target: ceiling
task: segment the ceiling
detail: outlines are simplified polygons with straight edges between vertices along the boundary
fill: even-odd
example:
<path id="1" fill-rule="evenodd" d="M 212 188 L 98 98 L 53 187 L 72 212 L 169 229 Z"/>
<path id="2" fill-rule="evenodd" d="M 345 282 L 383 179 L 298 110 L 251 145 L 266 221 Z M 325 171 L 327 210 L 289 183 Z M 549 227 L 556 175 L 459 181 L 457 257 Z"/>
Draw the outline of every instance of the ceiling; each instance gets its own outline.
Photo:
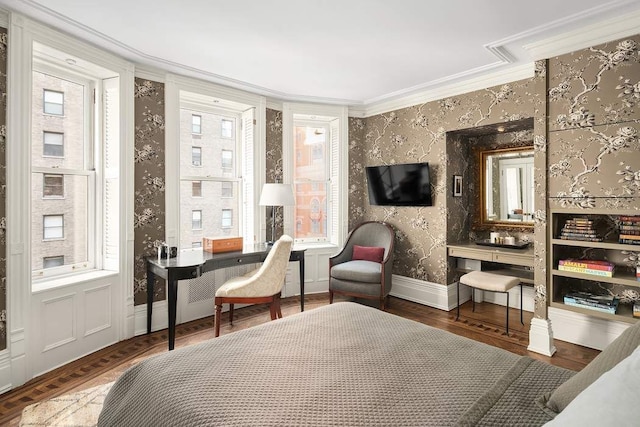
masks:
<path id="1" fill-rule="evenodd" d="M 197 77 L 282 100 L 315 101 L 355 106 L 371 104 L 518 67 L 531 66 L 533 58 L 526 46 L 605 20 L 640 11 L 640 0 L 542 0 L 532 1 L 494 0 L 273 0 L 216 1 L 196 0 L 179 2 L 174 0 L 0 0 L 0 6 L 29 16 L 105 48 L 139 64 Z"/>

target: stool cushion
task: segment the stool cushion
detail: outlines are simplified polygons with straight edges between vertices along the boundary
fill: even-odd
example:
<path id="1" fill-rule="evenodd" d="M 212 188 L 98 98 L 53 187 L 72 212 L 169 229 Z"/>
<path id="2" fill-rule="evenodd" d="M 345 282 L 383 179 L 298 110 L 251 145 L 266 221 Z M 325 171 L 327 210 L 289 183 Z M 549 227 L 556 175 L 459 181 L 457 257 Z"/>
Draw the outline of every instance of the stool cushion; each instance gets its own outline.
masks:
<path id="1" fill-rule="evenodd" d="M 496 292 L 505 292 L 520 283 L 520 279 L 516 277 L 500 275 L 481 271 L 474 271 L 463 275 L 460 279 L 460 283 L 467 285 L 474 288 Z"/>

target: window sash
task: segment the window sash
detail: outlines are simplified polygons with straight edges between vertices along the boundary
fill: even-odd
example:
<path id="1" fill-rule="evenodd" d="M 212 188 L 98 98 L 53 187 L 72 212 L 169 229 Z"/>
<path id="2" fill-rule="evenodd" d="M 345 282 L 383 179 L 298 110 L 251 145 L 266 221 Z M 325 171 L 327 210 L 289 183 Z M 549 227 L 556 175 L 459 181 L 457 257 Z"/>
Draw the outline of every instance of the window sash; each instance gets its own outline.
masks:
<path id="1" fill-rule="evenodd" d="M 234 120 L 226 119 L 222 119 L 221 122 L 221 137 L 226 138 L 232 138 L 234 137 L 233 132 L 234 124 Z"/>
<path id="2" fill-rule="evenodd" d="M 64 215 L 43 215 L 43 240 L 53 240 L 64 239 Z"/>
<path id="3" fill-rule="evenodd" d="M 202 181 L 192 181 L 192 197 L 202 197 Z"/>
<path id="4" fill-rule="evenodd" d="M 201 230 L 202 228 L 202 211 L 200 210 L 193 210 L 192 213 L 192 230 Z"/>
<path id="5" fill-rule="evenodd" d="M 233 152 L 230 150 L 225 150 L 223 149 L 221 154 L 222 162 L 222 168 L 227 169 L 231 169 L 233 166 Z"/>
<path id="6" fill-rule="evenodd" d="M 43 174 L 43 198 L 64 198 L 64 174 Z"/>
<path id="7" fill-rule="evenodd" d="M 202 166 L 202 148 L 200 147 L 192 147 L 192 166 Z"/>
<path id="8" fill-rule="evenodd" d="M 57 132 L 43 131 L 43 156 L 52 157 L 64 157 L 64 133 Z"/>
<path id="9" fill-rule="evenodd" d="M 45 114 L 58 115 L 64 115 L 64 93 L 59 91 L 44 89 L 43 98 L 43 111 Z"/>
<path id="10" fill-rule="evenodd" d="M 43 269 L 46 269 L 60 267 L 64 266 L 64 256 L 52 256 L 48 257 L 44 257 L 43 260 Z"/>
<path id="11" fill-rule="evenodd" d="M 223 209 L 222 212 L 221 223 L 221 227 L 224 228 L 229 228 L 233 226 L 233 211 L 230 209 Z"/>
<path id="12" fill-rule="evenodd" d="M 195 134 L 202 134 L 201 130 L 202 118 L 200 115 L 194 115 L 196 114 L 192 115 L 192 133 Z"/>

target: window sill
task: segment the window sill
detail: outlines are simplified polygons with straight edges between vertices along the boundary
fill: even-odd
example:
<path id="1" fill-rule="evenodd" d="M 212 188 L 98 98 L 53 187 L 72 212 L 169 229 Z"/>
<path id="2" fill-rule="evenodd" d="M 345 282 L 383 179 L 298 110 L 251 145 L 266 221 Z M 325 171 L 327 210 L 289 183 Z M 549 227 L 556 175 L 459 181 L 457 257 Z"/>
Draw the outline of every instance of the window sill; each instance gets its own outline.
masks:
<path id="1" fill-rule="evenodd" d="M 60 277 L 44 278 L 40 278 L 32 280 L 32 293 L 38 293 L 58 288 L 77 285 L 82 283 L 91 281 L 111 276 L 115 276 L 120 273 L 116 271 L 100 270 L 91 270 L 89 271 L 66 275 Z"/>
<path id="2" fill-rule="evenodd" d="M 298 250 L 302 250 L 302 249 L 306 250 L 323 249 L 331 249 L 336 250 L 340 248 L 336 245 L 328 242 L 321 242 L 317 243 L 309 242 L 305 242 L 301 243 L 294 243 L 294 248 Z"/>

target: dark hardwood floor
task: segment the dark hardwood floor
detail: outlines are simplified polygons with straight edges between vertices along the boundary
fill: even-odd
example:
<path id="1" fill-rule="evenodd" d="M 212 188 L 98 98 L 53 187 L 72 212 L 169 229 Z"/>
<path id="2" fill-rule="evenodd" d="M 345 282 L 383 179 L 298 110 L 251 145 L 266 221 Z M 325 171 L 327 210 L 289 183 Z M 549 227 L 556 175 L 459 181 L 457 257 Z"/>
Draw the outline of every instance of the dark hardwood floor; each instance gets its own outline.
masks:
<path id="1" fill-rule="evenodd" d="M 150 356 L 167 351 L 167 329 L 147 335 L 143 335 L 115 344 L 34 379 L 22 386 L 0 396 L 0 425 L 17 425 L 23 408 L 39 401 L 113 381 L 129 367 Z M 525 312 L 524 326 L 519 323 L 519 310 L 511 308 L 509 336 L 504 333 L 505 307 L 487 303 L 476 304 L 476 311 L 472 313 L 470 301 L 462 306 L 459 320 L 455 321 L 455 311 L 448 312 L 392 297 L 388 312 L 522 355 L 526 355 L 567 369 L 580 370 L 597 355 L 599 351 L 555 340 L 557 352 L 552 358 L 527 351 L 529 324 L 533 314 Z M 176 326 L 176 348 L 214 338 L 213 316 Z M 221 335 L 236 331 L 269 321 L 269 310 L 265 304 L 237 309 L 233 327 L 228 326 L 227 313 L 223 313 Z M 328 304 L 328 294 L 316 294 L 305 297 L 306 311 Z M 299 297 L 282 299 L 283 316 L 288 316 L 299 312 Z"/>

